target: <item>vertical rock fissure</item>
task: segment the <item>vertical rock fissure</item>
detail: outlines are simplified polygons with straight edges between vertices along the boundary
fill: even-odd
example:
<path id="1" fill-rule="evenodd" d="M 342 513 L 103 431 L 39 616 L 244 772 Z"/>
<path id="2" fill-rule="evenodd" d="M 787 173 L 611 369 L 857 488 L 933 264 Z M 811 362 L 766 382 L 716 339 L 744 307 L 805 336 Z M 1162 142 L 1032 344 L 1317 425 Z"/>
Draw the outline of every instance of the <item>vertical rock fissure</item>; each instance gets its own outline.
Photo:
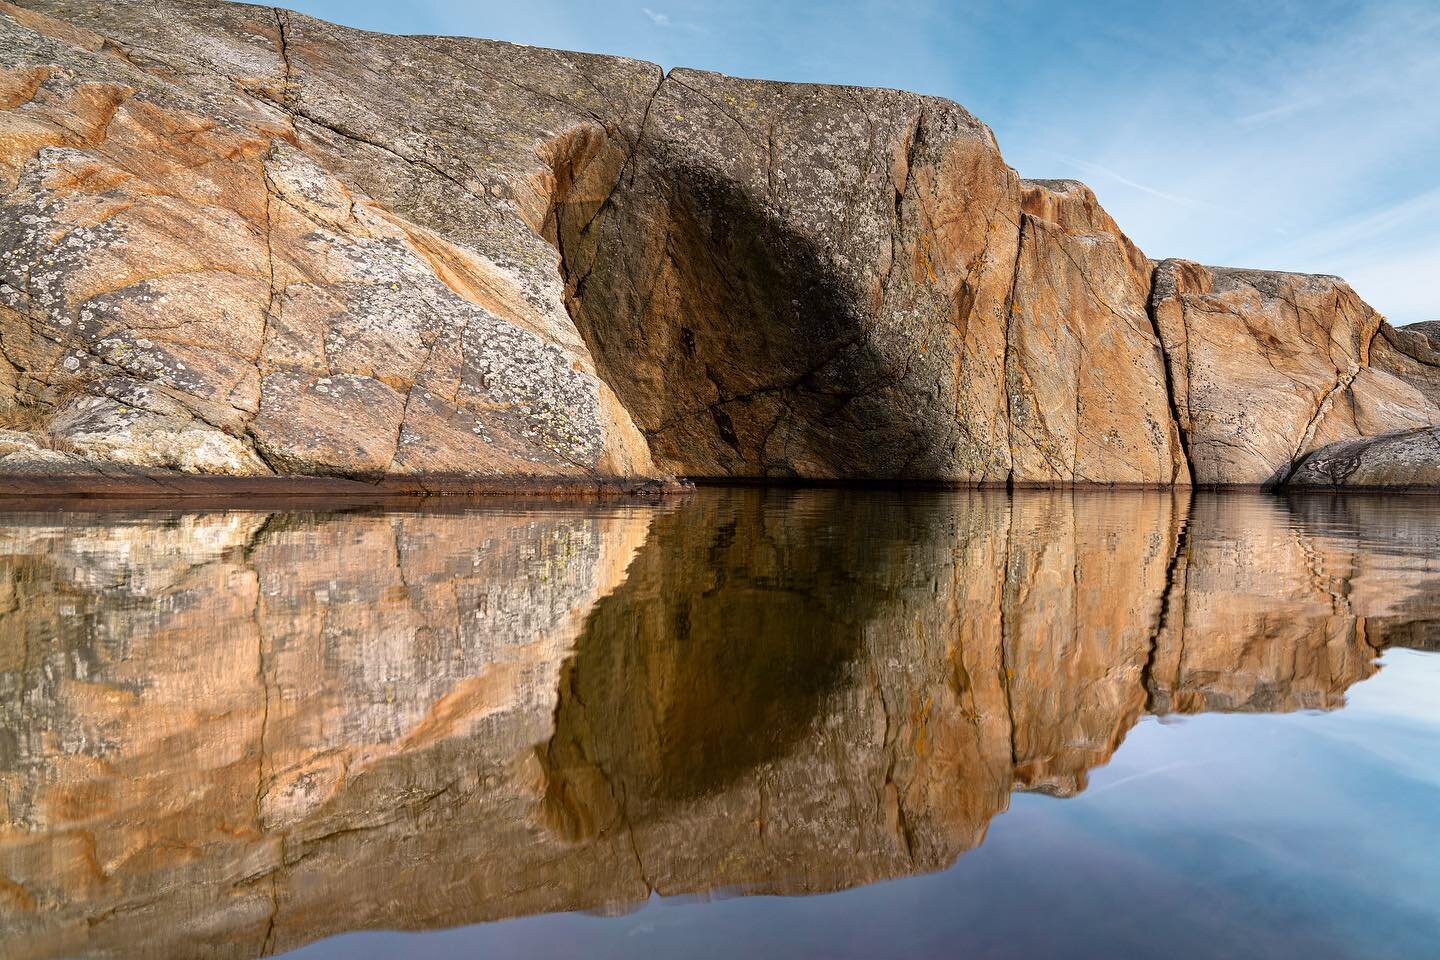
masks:
<path id="1" fill-rule="evenodd" d="M 260 725 L 258 737 L 257 780 L 254 801 L 254 815 L 256 830 L 263 837 L 265 833 L 263 805 L 266 788 L 266 743 L 270 706 L 270 688 L 266 668 L 266 638 L 262 623 L 263 585 L 258 572 L 255 572 L 256 599 L 252 614 L 256 637 L 257 675 L 262 691 Z M 268 955 L 272 944 L 276 917 L 278 913 L 277 870 L 272 868 L 269 878 L 270 909 L 260 955 Z M 268 526 L 272 516 L 256 535 Z"/>
<path id="2" fill-rule="evenodd" d="M 579 236 L 585 235 L 611 204 L 627 173 L 632 173 L 632 167 L 642 148 L 653 105 L 669 77 L 669 73 L 662 69 L 660 77 L 646 102 L 633 142 L 625 142 L 625 155 L 618 169 L 615 179 L 605 197 L 597 207 L 595 213 L 576 231 Z M 560 230 L 558 211 L 566 198 L 562 194 L 551 198 L 551 212 L 556 216 L 557 248 L 561 258 L 562 281 L 568 282 L 570 266 L 558 241 Z M 567 297 L 566 308 L 572 310 Z"/>
<path id="3" fill-rule="evenodd" d="M 1153 672 L 1161 639 L 1170 625 L 1169 618 L 1172 602 L 1184 602 L 1183 590 L 1179 598 L 1175 598 L 1181 563 L 1188 560 L 1190 521 L 1194 506 L 1193 499 L 1187 498 L 1185 511 L 1178 519 L 1174 547 L 1167 565 L 1154 626 L 1149 637 L 1146 659 L 1141 672 L 1141 684 L 1145 694 L 1145 708 L 1148 713 L 1154 706 Z"/>
<path id="4" fill-rule="evenodd" d="M 265 156 L 260 159 L 260 173 L 265 189 L 265 241 L 267 268 L 268 301 L 262 315 L 256 354 L 254 359 L 258 388 L 257 411 L 264 398 L 265 374 L 263 363 L 271 322 L 279 323 L 278 315 L 283 296 L 276 283 L 274 243 L 274 207 L 276 188 L 270 177 L 266 164 L 274 153 L 274 141 Z M 254 413 L 239 433 L 253 453 L 273 473 L 278 475 L 283 472 L 267 455 L 253 430 Z"/>
<path id="5" fill-rule="evenodd" d="M 1013 397 L 1010 380 L 1010 361 L 1012 326 L 1017 306 L 1016 298 L 1026 238 L 1029 215 L 1021 212 L 1015 252 L 1015 262 L 1012 274 L 1010 293 L 1006 302 L 1001 372 L 1001 384 L 1004 394 L 1007 458 L 1006 488 L 1011 491 L 1014 487 L 1015 459 L 1014 439 L 1015 430 L 1013 406 Z"/>
<path id="6" fill-rule="evenodd" d="M 1015 503 L 1012 499 L 1006 506 L 1006 522 L 1003 526 L 1005 538 L 1003 553 L 1003 564 L 999 581 L 999 653 L 1000 681 L 1005 697 L 1010 753 L 1010 767 L 1013 772 L 1018 762 L 1018 750 L 1016 742 L 1016 718 L 1011 688 L 1012 672 L 1009 662 L 1009 644 L 1012 627 L 1009 614 L 1011 606 L 1008 596 L 1012 569 L 1012 548 L 1016 533 Z"/>
<path id="7" fill-rule="evenodd" d="M 1189 436 L 1180 414 L 1179 403 L 1167 347 L 1160 325 L 1157 309 L 1157 279 L 1160 267 L 1158 263 L 1152 268 L 1150 295 L 1146 303 L 1146 312 L 1159 350 L 1168 407 L 1180 444 L 1186 475 L 1192 485 L 1196 482 L 1195 470 L 1192 456 Z M 1178 479 L 1172 474 L 1171 483 Z"/>
<path id="8" fill-rule="evenodd" d="M 890 241 L 890 263 L 887 271 L 886 288 L 898 262 L 898 250 L 904 217 L 904 201 L 910 187 L 914 163 L 920 143 L 925 114 L 923 101 L 917 109 L 916 114 L 908 129 L 905 143 L 902 173 L 902 183 L 895 185 L 894 205 Z"/>
<path id="9" fill-rule="evenodd" d="M 288 44 L 286 11 L 279 8 L 272 8 L 276 20 L 277 30 L 278 54 L 282 63 L 281 89 L 280 94 L 283 105 L 288 107 L 291 101 L 290 90 L 292 79 L 292 66 L 288 51 Z"/>
<path id="10" fill-rule="evenodd" d="M 265 240 L 267 268 L 268 301 L 264 312 L 254 361 L 258 375 L 263 379 L 262 363 L 271 320 L 278 321 L 277 313 L 279 308 L 280 296 L 276 282 L 274 243 L 274 206 L 276 189 L 266 164 L 274 155 L 273 141 L 270 149 L 260 162 L 260 173 L 265 189 Z"/>
<path id="11" fill-rule="evenodd" d="M 271 951 L 275 932 L 275 926 L 279 908 L 276 871 L 271 871 L 269 879 L 269 908 L 264 936 L 262 940 L 259 956 L 263 957 L 271 955 Z"/>
<path id="12" fill-rule="evenodd" d="M 425 371 L 430 370 L 437 347 L 447 336 L 443 317 L 435 317 L 436 325 L 431 335 L 431 342 L 425 345 L 426 352 L 424 359 L 418 368 L 416 377 L 405 394 L 397 423 L 394 447 L 386 470 L 376 476 L 376 483 L 380 482 L 384 474 L 393 471 L 396 463 L 399 459 L 405 439 L 405 429 L 410 413 L 410 407 L 416 391 L 422 389 L 420 375 Z M 572 463 L 576 462 L 568 456 L 565 459 Z"/>

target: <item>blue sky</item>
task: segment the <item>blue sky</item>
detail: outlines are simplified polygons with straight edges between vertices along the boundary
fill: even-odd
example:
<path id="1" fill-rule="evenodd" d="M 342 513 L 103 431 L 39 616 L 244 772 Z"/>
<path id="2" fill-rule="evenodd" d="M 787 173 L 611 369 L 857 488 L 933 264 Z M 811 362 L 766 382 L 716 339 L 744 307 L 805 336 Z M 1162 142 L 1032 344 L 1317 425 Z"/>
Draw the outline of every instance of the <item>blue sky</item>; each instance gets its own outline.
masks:
<path id="1" fill-rule="evenodd" d="M 1182 256 L 1210 263 L 1341 274 L 1396 324 L 1440 318 L 1440 6 L 1435 0 L 1141 2 L 873 0 L 645 0 L 603 3 L 580 0 L 417 0 L 290 0 L 291 7 L 335 22 L 390 32 L 481 36 L 569 49 L 622 54 L 661 63 L 776 79 L 896 87 L 954 98 L 994 128 L 1008 162 L 1028 177 L 1073 177 L 1087 181 L 1125 230 L 1153 257 Z"/>

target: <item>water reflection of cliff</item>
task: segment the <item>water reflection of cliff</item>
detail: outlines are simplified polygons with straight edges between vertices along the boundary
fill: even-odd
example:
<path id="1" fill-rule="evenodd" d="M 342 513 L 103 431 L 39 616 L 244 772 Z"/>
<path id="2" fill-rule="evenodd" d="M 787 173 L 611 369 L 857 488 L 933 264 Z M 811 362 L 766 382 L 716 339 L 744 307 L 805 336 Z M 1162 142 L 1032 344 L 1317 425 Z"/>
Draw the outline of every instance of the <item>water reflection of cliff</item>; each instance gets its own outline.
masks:
<path id="1" fill-rule="evenodd" d="M 1144 712 L 1333 709 L 1386 643 L 1434 644 L 1440 526 L 1415 500 L 1210 497 L 1173 493 L 887 494 L 709 491 L 672 507 L 450 512 L 15 514 L 0 517 L 0 930 L 10 956 L 50 957 L 111 948 L 129 955 L 260 955 L 352 928 L 443 926 L 547 911 L 622 907 L 655 892 L 817 892 L 943 867 L 979 841 L 1014 789 L 1075 794 Z"/>

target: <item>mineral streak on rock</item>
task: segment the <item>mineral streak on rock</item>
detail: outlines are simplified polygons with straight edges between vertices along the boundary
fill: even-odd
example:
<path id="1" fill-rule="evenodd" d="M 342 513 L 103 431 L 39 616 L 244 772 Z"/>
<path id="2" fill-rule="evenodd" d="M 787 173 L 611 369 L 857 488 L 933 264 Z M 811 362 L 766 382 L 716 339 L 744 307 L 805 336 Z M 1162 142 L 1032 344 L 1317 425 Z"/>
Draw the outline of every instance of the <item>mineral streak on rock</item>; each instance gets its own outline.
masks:
<path id="1" fill-rule="evenodd" d="M 1144 714 L 1330 709 L 1375 669 L 1374 653 L 1392 643 L 1435 646 L 1440 615 L 1433 532 L 1394 498 L 1220 497 L 1183 491 L 1133 491 L 1105 501 L 1083 491 L 978 491 L 900 498 L 829 491 L 707 491 L 672 506 L 473 511 L 10 513 L 0 529 L 0 938 L 14 959 L 108 955 L 146 943 L 155 956 L 270 955 L 346 929 L 438 927 L 563 910 L 616 909 L 659 894 L 814 893 L 943 868 L 978 844 L 1015 789 L 1075 795 Z"/>
<path id="2" fill-rule="evenodd" d="M 1077 182 L 1023 180 L 1005 164 L 990 129 L 955 103 L 898 91 L 776 83 L 476 39 L 381 36 L 279 10 L 205 0 L 0 2 L 0 425 L 23 435 L 0 446 L 0 473 L 113 477 L 116 469 L 240 476 L 631 482 L 660 477 L 878 479 L 1021 484 L 1282 484 L 1306 454 L 1330 444 L 1440 425 L 1440 355 L 1423 332 L 1393 330 L 1339 279 L 1150 262 Z"/>

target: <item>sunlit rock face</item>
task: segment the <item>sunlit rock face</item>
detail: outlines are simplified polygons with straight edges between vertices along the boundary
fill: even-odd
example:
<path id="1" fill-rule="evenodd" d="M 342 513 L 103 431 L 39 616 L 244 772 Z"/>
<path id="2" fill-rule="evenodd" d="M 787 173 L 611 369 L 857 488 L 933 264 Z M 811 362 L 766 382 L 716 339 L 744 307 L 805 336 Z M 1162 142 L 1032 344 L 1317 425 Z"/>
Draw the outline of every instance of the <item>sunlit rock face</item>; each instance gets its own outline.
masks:
<path id="1" fill-rule="evenodd" d="M 181 3 L 143 6 L 44 5 L 47 12 L 0 6 L 0 338 L 0 404 L 69 459 L 211 474 L 647 476 L 653 472 L 645 442 L 603 382 L 563 306 L 555 250 L 538 232 L 558 185 L 547 153 L 558 138 L 632 136 L 656 68 L 612 58 L 569 58 L 480 41 L 429 44 L 376 38 L 265 8 Z M 403 62 L 377 97 L 374 70 Z"/>
<path id="2" fill-rule="evenodd" d="M 1148 313 L 1153 266 L 1099 205 L 1090 189 L 1075 181 L 1024 181 L 1020 244 L 1005 354 L 1013 477 L 1027 483 L 1189 483 L 1190 476 L 1181 437 L 1168 400 L 1164 349 Z"/>
<path id="3" fill-rule="evenodd" d="M 1440 366 L 1440 320 L 1413 323 L 1398 329 L 1387 325 L 1382 326 L 1379 337 L 1371 343 L 1372 362 L 1377 368 L 1393 374 L 1417 389 L 1435 403 L 1440 403 L 1440 381 L 1437 382 L 1436 371 Z"/>
<path id="4" fill-rule="evenodd" d="M 1151 262 L 1076 181 L 1024 181 L 1004 161 L 991 130 L 956 103 L 897 91 L 776 83 L 482 40 L 369 34 L 272 8 L 199 0 L 0 2 L 0 473 L 38 476 L 143 473 L 502 481 L 631 482 L 668 476 L 905 479 L 981 484 L 1281 484 L 1307 453 L 1333 443 L 1440 425 L 1440 381 L 1433 341 L 1421 332 L 1392 330 L 1339 279 Z M 1390 484 L 1397 471 L 1357 472 L 1355 483 Z"/>
<path id="5" fill-rule="evenodd" d="M 1440 409 L 1431 395 L 1372 358 L 1373 344 L 1395 332 L 1339 278 L 1205 267 L 1186 261 L 1166 260 L 1156 268 L 1152 309 L 1169 365 L 1180 429 L 1186 435 L 1195 482 L 1207 484 L 1271 484 L 1288 480 L 1301 456 L 1329 443 L 1440 423 Z"/>
<path id="6" fill-rule="evenodd" d="M 1434 533 L 1400 502 L 1219 498 L 1183 493 L 977 492 L 900 498 L 824 492 L 707 492 L 667 508 L 428 511 L 5 514 L 0 525 L 0 927 L 9 957 L 65 957 L 148 943 L 154 955 L 274 953 L 349 928 L 434 927 L 562 910 L 623 908 L 654 893 L 817 892 L 942 868 L 977 844 L 1014 789 L 1074 795 L 1145 713 L 1334 709 L 1387 643 L 1432 643 L 1438 612 Z"/>

